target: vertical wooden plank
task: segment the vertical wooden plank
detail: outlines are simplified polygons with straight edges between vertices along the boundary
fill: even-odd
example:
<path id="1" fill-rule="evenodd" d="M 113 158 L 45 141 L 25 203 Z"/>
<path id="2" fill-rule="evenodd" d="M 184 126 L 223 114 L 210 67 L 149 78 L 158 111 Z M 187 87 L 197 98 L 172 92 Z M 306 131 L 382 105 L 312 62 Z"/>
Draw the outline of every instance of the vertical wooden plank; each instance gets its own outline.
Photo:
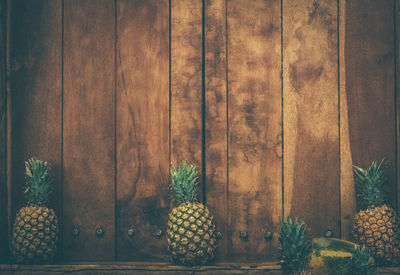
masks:
<path id="1" fill-rule="evenodd" d="M 395 12 L 394 16 L 395 24 L 395 32 L 394 36 L 395 42 L 395 73 L 396 71 L 395 80 L 395 87 L 396 111 L 395 109 L 396 117 L 396 164 L 396 168 L 397 172 L 396 172 L 397 204 L 397 209 L 400 209 L 400 176 L 399 178 L 400 170 L 400 152 L 399 148 L 400 144 L 400 89 L 399 91 L 400 83 L 400 5 L 399 1 L 395 0 Z"/>
<path id="2" fill-rule="evenodd" d="M 279 229 L 279 218 L 282 214 L 282 164 L 281 69 L 281 23 L 280 16 L 281 6 L 279 0 L 255 1 L 236 0 L 227 2 L 228 51 L 228 125 L 229 209 L 229 216 L 230 236 L 228 248 L 230 259 L 237 261 L 264 261 L 270 259 L 275 259 L 278 243 L 277 236 Z M 274 233 L 273 242 L 267 242 L 264 237 L 266 230 Z M 248 240 L 242 240 L 239 236 L 240 231 L 248 231 Z"/>
<path id="3" fill-rule="evenodd" d="M 63 143 L 64 182 L 64 233 L 65 261 L 87 260 L 114 260 L 115 232 L 115 80 L 115 24 L 115 1 L 111 0 L 96 1 L 92 0 L 65 0 L 64 13 L 64 122 Z M 102 227 L 105 233 L 101 238 L 97 237 L 95 232 L 97 227 Z M 78 237 L 73 237 L 71 233 L 74 226 L 78 226 L 80 230 Z"/>
<path id="4" fill-rule="evenodd" d="M 341 238 L 352 240 L 352 223 L 356 211 L 355 202 L 355 194 L 351 152 L 349 126 L 348 119 L 348 109 L 346 89 L 346 70 L 345 47 L 346 10 L 346 0 L 339 0 L 339 68 L 340 72 L 339 76 L 340 106 L 340 193 Z"/>
<path id="5" fill-rule="evenodd" d="M 6 69 L 7 59 L 6 55 L 7 41 L 7 0 L 0 0 L 0 263 L 6 263 L 8 260 L 8 197 L 7 174 L 7 90 L 6 75 L 7 71 Z"/>
<path id="6" fill-rule="evenodd" d="M 55 193 L 49 206 L 53 208 L 58 216 L 61 217 L 61 188 L 62 117 L 62 8 L 62 0 L 51 0 L 29 1 L 18 0 L 10 2 L 10 62 L 11 124 L 11 144 L 10 151 L 12 163 L 10 175 L 12 203 L 12 219 L 14 219 L 17 210 L 26 203 L 23 194 L 25 186 L 24 169 L 24 161 L 32 156 L 48 161 L 52 164 L 52 176 L 55 180 Z"/>
<path id="7" fill-rule="evenodd" d="M 204 35 L 205 43 L 205 108 L 206 134 L 205 138 L 206 150 L 206 179 L 207 203 L 213 214 L 216 222 L 216 229 L 222 233 L 222 237 L 218 242 L 216 258 L 217 261 L 228 261 L 228 234 L 227 185 L 227 117 L 226 54 L 226 0 L 207 0 L 205 3 L 205 31 Z"/>
<path id="8" fill-rule="evenodd" d="M 396 167 L 395 163 L 396 139 L 395 125 L 396 121 L 395 111 L 394 40 L 394 1 L 376 1 L 370 0 L 362 1 L 346 1 L 346 36 L 345 47 L 346 69 L 346 90 L 348 102 L 348 109 L 351 151 L 354 164 L 363 167 L 369 166 L 372 161 L 385 158 L 390 162 L 387 172 L 388 179 L 389 203 L 396 208 L 397 204 Z"/>
<path id="9" fill-rule="evenodd" d="M 167 260 L 167 244 L 164 238 L 156 238 L 154 234 L 159 228 L 165 233 L 169 207 L 168 185 L 169 169 L 169 0 L 164 0 L 118 0 L 118 16 L 117 27 L 118 31 L 117 50 L 117 187 L 117 258 L 121 260 L 150 261 Z M 129 229 L 135 229 L 135 235 L 130 237 L 127 233 Z"/>
<path id="10" fill-rule="evenodd" d="M 171 163 L 176 166 L 183 160 L 187 160 L 189 163 L 198 166 L 199 176 L 202 172 L 202 0 L 188 0 L 184 1 L 176 0 L 171 0 L 171 93 L 171 102 L 170 109 L 171 121 L 170 129 Z"/>
<path id="11" fill-rule="evenodd" d="M 283 0 L 283 115 L 284 149 L 284 208 L 285 216 L 299 217 L 305 220 L 314 236 L 323 235 L 326 230 L 331 230 L 335 236 L 340 236 L 340 224 L 339 150 L 338 101 L 338 59 L 337 2 L 328 0 L 303 0 L 295 1 Z"/>

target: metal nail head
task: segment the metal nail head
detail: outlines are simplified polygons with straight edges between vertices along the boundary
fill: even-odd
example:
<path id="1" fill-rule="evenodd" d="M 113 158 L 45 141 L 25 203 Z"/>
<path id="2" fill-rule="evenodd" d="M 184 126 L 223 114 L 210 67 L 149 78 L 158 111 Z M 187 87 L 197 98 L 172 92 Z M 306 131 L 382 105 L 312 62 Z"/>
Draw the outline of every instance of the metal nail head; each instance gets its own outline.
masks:
<path id="1" fill-rule="evenodd" d="M 74 237 L 78 237 L 78 236 L 80 232 L 80 231 L 79 227 L 75 226 L 74 226 L 72 230 L 72 236 Z"/>
<path id="2" fill-rule="evenodd" d="M 155 230 L 153 234 L 154 236 L 154 237 L 158 238 L 162 238 L 161 237 L 163 233 L 164 232 L 160 229 L 156 229 L 158 230 Z"/>
<path id="3" fill-rule="evenodd" d="M 239 234 L 240 238 L 244 240 L 248 238 L 248 232 L 246 231 L 241 231 Z"/>
<path id="4" fill-rule="evenodd" d="M 326 238 L 332 238 L 333 236 L 334 235 L 332 230 L 326 230 L 324 234 Z"/>
<path id="5" fill-rule="evenodd" d="M 264 235 L 265 240 L 267 241 L 271 241 L 273 236 L 273 234 L 271 232 L 267 231 Z"/>
<path id="6" fill-rule="evenodd" d="M 99 237 L 99 239 L 103 237 L 105 233 L 103 228 L 101 227 L 97 227 L 96 230 L 96 235 L 98 239 Z"/>
<path id="7" fill-rule="evenodd" d="M 133 237 L 135 234 L 135 230 L 131 228 L 130 227 L 127 231 L 127 233 L 129 237 Z"/>

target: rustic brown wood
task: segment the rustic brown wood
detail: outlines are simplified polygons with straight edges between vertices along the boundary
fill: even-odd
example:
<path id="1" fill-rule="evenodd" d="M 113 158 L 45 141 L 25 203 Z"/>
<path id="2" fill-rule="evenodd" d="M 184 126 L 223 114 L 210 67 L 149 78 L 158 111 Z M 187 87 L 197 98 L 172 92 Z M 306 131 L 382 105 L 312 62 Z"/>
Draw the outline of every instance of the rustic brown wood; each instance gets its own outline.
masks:
<path id="1" fill-rule="evenodd" d="M 191 0 L 185 1 L 175 0 L 171 0 L 171 58 L 170 62 L 171 70 L 171 105 L 170 110 L 171 114 L 170 129 L 171 163 L 176 167 L 182 160 L 186 160 L 191 164 L 196 165 L 200 176 L 202 169 L 202 0 Z"/>
<path id="2" fill-rule="evenodd" d="M 51 175 L 55 180 L 55 193 L 49 206 L 55 209 L 56 213 L 61 219 L 62 215 L 61 200 L 61 191 L 62 113 L 62 15 L 62 0 L 25 1 L 21 0 L 10 1 L 10 47 L 9 51 L 10 57 L 10 88 L 11 100 L 10 109 L 11 121 L 9 125 L 11 133 L 10 155 L 11 161 L 11 174 L 9 174 L 11 185 L 12 207 L 11 212 L 13 220 L 17 210 L 26 203 L 23 194 L 25 186 L 24 171 L 24 161 L 31 157 L 36 157 L 48 161 L 53 165 Z"/>
<path id="3" fill-rule="evenodd" d="M 154 261 L 167 260 L 167 243 L 164 238 L 156 238 L 153 233 L 160 228 L 165 232 L 169 208 L 168 183 L 169 171 L 169 0 L 150 0 L 119 0 L 117 13 L 118 17 L 117 26 L 118 30 L 117 51 L 117 159 L 117 260 L 150 260 Z M 130 238 L 127 232 L 130 228 L 135 230 L 136 234 Z"/>
<path id="4" fill-rule="evenodd" d="M 64 174 L 64 227 L 65 261 L 90 260 L 114 260 L 115 226 L 115 115 L 115 33 L 114 0 L 85 0 L 79 1 L 65 0 L 64 13 L 64 112 L 63 152 Z M 101 226 L 105 232 L 103 238 L 96 238 L 95 229 Z M 78 226 L 80 230 L 79 236 L 75 238 L 71 234 L 73 226 Z"/>
<path id="5" fill-rule="evenodd" d="M 345 42 L 346 2 L 346 0 L 340 0 L 339 3 L 339 66 L 340 74 L 339 72 L 340 110 L 340 186 L 341 232 L 341 238 L 352 240 L 352 222 L 356 211 L 355 202 L 355 194 L 353 174 L 352 161 L 350 142 L 348 116 L 348 111 L 346 88 L 346 75 Z"/>
<path id="6" fill-rule="evenodd" d="M 228 29 L 227 45 L 228 59 L 228 125 L 229 184 L 228 188 L 229 204 L 229 222 L 230 232 L 228 249 L 231 260 L 240 261 L 261 261 L 269 259 L 275 259 L 277 252 L 279 225 L 279 218 L 282 214 L 282 152 L 281 81 L 281 54 L 280 1 L 276 0 L 264 1 L 244 1 L 228 1 L 227 25 Z M 267 242 L 264 237 L 266 230 L 274 234 L 272 242 Z M 248 231 L 248 240 L 242 240 L 239 236 L 240 231 Z"/>
<path id="7" fill-rule="evenodd" d="M 206 266 L 187 267 L 168 264 L 169 263 L 145 262 L 135 263 L 123 262 L 113 262 L 111 263 L 106 262 L 102 263 L 97 263 L 74 265 L 57 265 L 37 266 L 15 265 L 0 265 L 0 269 L 10 273 L 5 274 L 14 274 L 10 272 L 21 272 L 19 274 L 27 274 L 25 272 L 33 272 L 28 274 L 62 274 L 66 273 L 81 274 L 207 274 L 211 275 L 218 274 L 281 274 L 280 267 L 274 263 L 264 263 L 249 265 L 250 264 L 232 263 L 224 263 L 216 265 Z M 3 274 L 0 270 L 0 274 Z"/>
<path id="8" fill-rule="evenodd" d="M 384 157 L 390 162 L 387 171 L 389 198 L 389 202 L 393 207 L 397 208 L 396 197 L 397 188 L 396 181 L 395 147 L 396 149 L 395 114 L 394 36 L 394 1 L 375 1 L 371 0 L 363 1 L 346 1 L 346 36 L 345 47 L 346 69 L 346 89 L 348 104 L 348 113 L 352 159 L 356 166 L 367 167 L 375 160 L 379 161 Z"/>
<path id="9" fill-rule="evenodd" d="M 206 179 L 207 203 L 214 216 L 217 230 L 222 233 L 222 237 L 218 242 L 216 261 L 223 261 L 228 259 L 228 235 L 227 188 L 227 112 L 226 67 L 226 0 L 209 0 L 205 2 L 205 28 L 204 32 L 205 46 L 205 109 L 206 131 L 205 141 L 206 147 L 205 157 L 206 165 Z"/>
<path id="10" fill-rule="evenodd" d="M 274 263 L 264 263 L 256 265 L 236 264 L 221 264 L 212 266 L 192 267 L 184 267 L 158 263 L 126 263 L 122 264 L 113 262 L 113 263 L 70 265 L 49 265 L 45 266 L 9 265 L 0 265 L 0 274 L 65 274 L 66 272 L 74 274 L 93 274 L 97 273 L 106 274 L 114 274 L 118 275 L 125 274 L 202 274 L 206 275 L 223 274 L 281 274 L 280 267 Z M 400 274 L 400 267 L 381 267 L 377 269 L 377 274 Z"/>
<path id="11" fill-rule="evenodd" d="M 396 110 L 395 109 L 396 117 L 396 164 L 397 173 L 396 171 L 397 201 L 397 209 L 400 209 L 400 179 L 399 175 L 400 171 L 400 152 L 399 148 L 400 144 L 400 89 L 399 91 L 400 83 L 400 8 L 399 1 L 395 1 L 395 32 L 394 36 L 395 42 L 395 58 L 396 56 L 395 63 L 396 68 L 395 83 L 395 88 Z"/>
<path id="12" fill-rule="evenodd" d="M 184 158 L 206 172 L 207 202 L 223 235 L 219 243 L 217 260 L 253 261 L 276 260 L 278 243 L 279 217 L 283 214 L 305 219 L 314 235 L 321 235 L 329 228 L 335 235 L 349 238 L 355 208 L 352 163 L 365 167 L 383 157 L 391 161 L 388 172 L 390 203 L 397 206 L 399 154 L 395 152 L 399 141 L 399 97 L 397 93 L 395 63 L 400 55 L 394 33 L 400 30 L 398 18 L 393 18 L 398 1 L 338 1 L 316 0 L 283 1 L 283 45 L 281 45 L 281 1 L 209 0 L 171 1 L 171 46 L 169 42 L 169 1 L 143 0 L 65 0 L 64 45 L 62 45 L 62 0 L 11 1 L 11 33 L 4 32 L 4 0 L 0 0 L 0 82 L 0 218 L 0 261 L 4 261 L 7 235 L 7 210 L 13 215 L 23 203 L 24 170 L 22 162 L 32 155 L 53 162 L 53 175 L 56 180 L 56 199 L 51 205 L 62 219 L 62 200 L 65 209 L 64 241 L 67 245 L 63 260 L 114 260 L 115 250 L 118 260 L 166 261 L 166 239 L 155 239 L 152 234 L 158 227 L 164 231 L 169 205 L 167 190 L 170 159 L 175 166 Z M 110 274 L 216 274 L 259 274 L 280 271 L 256 266 L 233 265 L 190 268 L 145 263 L 132 266 L 123 264 L 43 267 L 0 266 L 0 274 L 54 274 L 72 271 L 79 274 L 102 272 Z M 6 59 L 4 48 L 7 35 L 10 35 L 10 95 L 6 94 Z M 202 92 L 202 14 L 203 2 L 205 6 L 204 29 L 204 96 Z M 7 207 L 6 169 L 10 170 L 8 181 L 11 185 L 12 207 Z M 6 134 L 5 97 L 11 95 L 8 122 L 9 127 Z M 97 226 L 103 226 L 107 234 L 98 240 L 94 232 Z M 76 240 L 71 236 L 72 225 L 79 225 L 81 232 Z M 267 230 L 275 233 L 273 243 L 265 242 L 264 234 Z M 283 96 L 281 89 L 281 46 L 283 46 Z M 238 235 L 241 230 L 250 232 L 248 240 L 243 242 Z M 400 274 L 397 269 L 380 269 L 381 274 Z M 284 130 L 284 155 L 282 160 L 282 105 Z M 65 166 L 63 200 L 61 169 L 63 161 Z M 130 227 L 137 231 L 132 239 L 126 234 Z M 64 100 L 62 89 L 62 61 L 64 65 Z M 282 205 L 282 182 L 284 178 L 284 201 Z M 167 75 L 171 64 L 171 84 Z M 202 111 L 206 113 L 202 126 Z"/>
<path id="13" fill-rule="evenodd" d="M 338 91 L 338 63 L 337 2 L 328 0 L 304 0 L 294 1 L 284 0 L 283 5 L 283 78 L 284 164 L 284 207 L 285 215 L 304 219 L 314 236 L 322 236 L 326 230 L 332 230 L 335 236 L 340 235 L 339 161 Z"/>
<path id="14" fill-rule="evenodd" d="M 0 73 L 0 263 L 6 263 L 8 259 L 8 197 L 7 174 L 7 96 L 6 69 L 7 59 L 6 55 L 7 41 L 7 0 L 1 0 L 0 3 Z"/>
<path id="15" fill-rule="evenodd" d="M 377 268 L 377 274 L 385 275 L 389 275 L 400 274 L 400 268 L 398 267 L 379 267 L 381 268 Z"/>

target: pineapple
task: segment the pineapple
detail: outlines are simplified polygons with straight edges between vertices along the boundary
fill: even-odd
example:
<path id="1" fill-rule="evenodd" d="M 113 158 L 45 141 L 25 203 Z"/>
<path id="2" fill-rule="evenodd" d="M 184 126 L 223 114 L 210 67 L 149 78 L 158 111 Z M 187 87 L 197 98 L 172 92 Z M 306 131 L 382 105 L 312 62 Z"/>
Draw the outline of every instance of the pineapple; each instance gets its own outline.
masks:
<path id="1" fill-rule="evenodd" d="M 390 206 L 385 203 L 385 194 L 384 187 L 385 183 L 384 172 L 387 163 L 383 160 L 379 163 L 373 162 L 369 168 L 365 170 L 354 165 L 354 169 L 356 180 L 356 191 L 358 199 L 357 203 L 360 210 L 356 215 L 353 222 L 353 237 L 356 243 L 366 246 L 371 252 L 378 264 L 387 265 L 391 265 L 399 263 L 399 229 L 398 218 L 395 212 Z"/>
<path id="2" fill-rule="evenodd" d="M 11 251 L 16 262 L 28 264 L 49 263 L 53 260 L 56 250 L 59 230 L 57 217 L 53 209 L 46 207 L 53 190 L 52 185 L 53 181 L 50 178 L 49 172 L 50 168 L 48 163 L 34 158 L 32 158 L 25 162 L 26 174 L 26 187 L 25 194 L 27 201 L 27 206 L 23 207 L 17 212 L 15 221 L 12 228 L 11 245 Z"/>
<path id="3" fill-rule="evenodd" d="M 215 224 L 213 218 L 208 208 L 198 201 L 199 187 L 197 172 L 194 166 L 189 166 L 184 160 L 177 169 L 173 168 L 171 172 L 171 183 L 170 190 L 173 198 L 177 206 L 170 211 L 167 232 L 167 236 L 169 251 L 173 261 L 178 264 L 189 266 L 201 265 L 213 259 L 216 246 Z"/>
<path id="4" fill-rule="evenodd" d="M 301 221 L 297 220 L 293 221 L 290 217 L 285 218 L 287 219 L 282 219 L 281 224 L 281 229 L 279 239 L 281 245 L 280 264 L 282 268 L 283 274 L 303 275 L 310 274 L 307 270 L 307 267 L 311 259 L 312 253 L 312 244 L 311 240 L 307 236 L 307 229 L 305 223 Z"/>

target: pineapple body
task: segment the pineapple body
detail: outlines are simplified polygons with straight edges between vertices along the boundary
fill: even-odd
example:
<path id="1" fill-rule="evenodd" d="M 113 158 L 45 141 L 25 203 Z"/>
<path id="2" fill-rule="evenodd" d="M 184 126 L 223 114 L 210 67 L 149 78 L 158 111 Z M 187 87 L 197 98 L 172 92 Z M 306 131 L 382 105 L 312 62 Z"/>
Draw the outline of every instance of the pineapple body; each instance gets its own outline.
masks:
<path id="1" fill-rule="evenodd" d="M 200 203 L 196 202 L 185 202 L 172 209 L 169 215 L 169 219 L 167 231 L 167 237 L 170 255 L 175 263 L 190 266 L 204 264 L 214 258 L 214 254 L 216 246 L 215 227 L 214 220 L 207 207 Z"/>
<path id="2" fill-rule="evenodd" d="M 57 217 L 55 214 L 53 209 L 50 209 L 44 206 L 31 205 L 22 208 L 17 212 L 15 221 L 12 230 L 11 249 L 13 256 L 18 263 L 32 264 L 52 262 L 56 251 L 59 230 Z"/>
<path id="3" fill-rule="evenodd" d="M 378 263 L 386 265 L 394 265 L 399 263 L 399 231 L 398 218 L 394 210 L 386 204 L 379 207 L 369 207 L 368 209 L 362 210 L 355 216 L 353 224 L 353 237 L 356 242 L 367 247 Z"/>

